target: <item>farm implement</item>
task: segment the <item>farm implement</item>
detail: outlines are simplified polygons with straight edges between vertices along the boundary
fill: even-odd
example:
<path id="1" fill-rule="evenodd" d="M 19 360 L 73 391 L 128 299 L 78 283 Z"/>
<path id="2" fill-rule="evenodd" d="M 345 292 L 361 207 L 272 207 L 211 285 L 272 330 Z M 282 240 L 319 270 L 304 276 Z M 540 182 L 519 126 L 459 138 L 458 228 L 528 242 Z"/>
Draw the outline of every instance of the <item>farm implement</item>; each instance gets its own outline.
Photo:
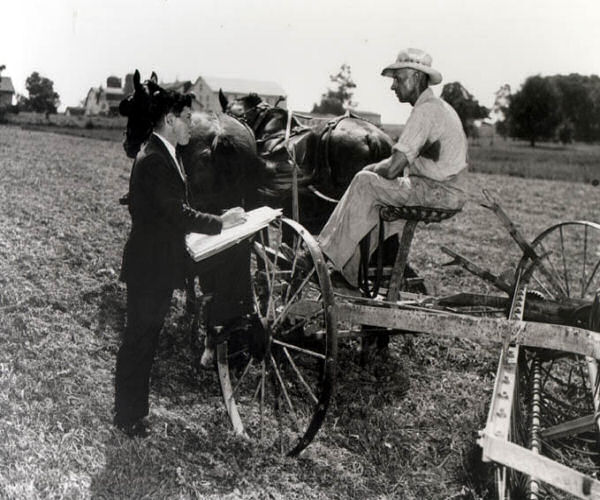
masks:
<path id="1" fill-rule="evenodd" d="M 236 433 L 267 441 L 292 456 L 299 454 L 314 438 L 322 424 L 336 387 L 338 343 L 358 339 L 367 353 L 369 346 L 385 347 L 390 335 L 412 334 L 456 337 L 499 346 L 499 361 L 486 424 L 478 434 L 483 460 L 494 464 L 497 498 L 600 498 L 600 482 L 595 478 L 600 468 L 599 423 L 600 295 L 600 225 L 586 221 L 567 221 L 551 226 L 529 243 L 490 194 L 485 193 L 487 206 L 500 220 L 523 253 L 513 275 L 497 275 L 447 248 L 443 249 L 455 264 L 478 276 L 500 292 L 496 295 L 464 293 L 439 297 L 424 294 L 418 277 L 408 277 L 407 264 L 414 229 L 419 222 L 441 222 L 455 212 L 418 207 L 384 207 L 381 212 L 382 220 L 407 219 L 394 263 L 389 269 L 381 265 L 363 269 L 362 293 L 332 285 L 328 267 L 316 241 L 303 226 L 273 211 L 247 234 L 237 236 L 251 238 L 254 301 L 260 326 L 241 334 L 222 337 L 217 347 L 217 365 L 225 406 Z"/>

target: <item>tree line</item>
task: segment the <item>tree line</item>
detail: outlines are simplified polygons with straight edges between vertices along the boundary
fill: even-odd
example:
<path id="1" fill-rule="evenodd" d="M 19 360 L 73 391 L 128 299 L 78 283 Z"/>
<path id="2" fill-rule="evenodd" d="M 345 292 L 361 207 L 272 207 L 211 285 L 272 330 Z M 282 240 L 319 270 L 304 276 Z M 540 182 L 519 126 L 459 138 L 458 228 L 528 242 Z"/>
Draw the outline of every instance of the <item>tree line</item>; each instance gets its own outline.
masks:
<path id="1" fill-rule="evenodd" d="M 574 141 L 593 142 L 600 140 L 600 78 L 596 75 L 586 76 L 574 73 L 567 75 L 556 75 L 543 77 L 538 75 L 528 77 L 519 90 L 512 95 L 508 85 L 504 85 L 496 93 L 495 110 L 498 116 L 498 130 L 502 135 L 528 140 L 533 147 L 540 140 L 558 140 L 566 144 Z"/>
<path id="2" fill-rule="evenodd" d="M 496 130 L 501 136 L 527 140 L 533 147 L 539 140 L 549 140 L 560 141 L 566 144 L 574 141 L 587 142 L 600 141 L 600 79 L 597 75 L 585 76 L 578 74 L 543 76 L 536 75 L 528 77 L 517 92 L 512 93 L 509 85 L 505 84 L 495 93 L 496 98 L 492 110 L 482 106 L 468 90 L 459 82 L 446 83 L 442 88 L 441 97 L 457 111 L 466 134 L 472 136 L 477 135 L 476 120 L 482 120 L 494 116 Z M 331 86 L 321 97 L 320 103 L 314 104 L 312 112 L 317 113 L 339 115 L 356 107 L 352 97 L 356 85 L 352 78 L 350 65 L 343 64 L 338 72 L 330 76 Z"/>
<path id="3" fill-rule="evenodd" d="M 445 83 L 440 96 L 456 109 L 468 137 L 476 135 L 475 121 L 488 118 L 494 114 L 496 131 L 502 136 L 527 140 L 533 147 L 539 140 L 558 140 L 566 144 L 574 141 L 589 142 L 600 141 L 600 79 L 597 75 L 585 76 L 578 74 L 543 76 L 537 75 L 528 77 L 517 92 L 512 93 L 509 85 L 505 84 L 496 92 L 494 105 L 491 110 L 479 104 L 478 100 L 459 82 Z M 350 64 L 342 64 L 338 72 L 330 77 L 331 86 L 321 97 L 320 103 L 313 105 L 312 113 L 339 115 L 356 108 L 357 103 L 353 101 L 354 90 L 357 86 L 352 77 Z M 56 113 L 60 102 L 58 93 L 54 91 L 52 80 L 34 71 L 26 80 L 27 97 L 20 95 L 17 100 L 16 110 L 33 111 L 49 114 Z M 5 67 L 0 65 L 0 76 Z"/>
<path id="4" fill-rule="evenodd" d="M 56 114 L 60 101 L 60 97 L 58 93 L 54 91 L 54 84 L 52 80 L 39 74 L 39 72 L 35 71 L 26 79 L 25 87 L 29 96 L 17 95 L 17 102 L 16 106 L 10 106 L 11 111 L 30 111 L 48 114 Z M 2 78 L 1 73 L 7 68 L 3 63 L 0 67 L 0 82 Z"/>

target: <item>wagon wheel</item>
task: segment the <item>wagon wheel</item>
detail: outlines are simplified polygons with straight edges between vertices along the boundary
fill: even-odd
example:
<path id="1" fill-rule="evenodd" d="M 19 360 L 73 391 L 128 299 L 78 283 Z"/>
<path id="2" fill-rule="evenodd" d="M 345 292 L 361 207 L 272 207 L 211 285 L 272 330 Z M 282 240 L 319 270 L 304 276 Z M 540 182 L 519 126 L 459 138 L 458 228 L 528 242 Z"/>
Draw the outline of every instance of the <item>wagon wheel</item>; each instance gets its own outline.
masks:
<path id="1" fill-rule="evenodd" d="M 218 368 L 222 391 L 230 419 L 236 432 L 260 441 L 292 456 L 297 455 L 311 442 L 321 426 L 334 391 L 337 350 L 337 340 L 333 293 L 325 262 L 316 242 L 306 230 L 293 221 L 284 218 L 276 220 L 266 229 L 254 235 L 252 254 L 253 294 L 260 326 L 243 338 L 233 338 L 217 347 Z M 311 255 L 310 262 L 296 259 L 299 254 Z"/>
<path id="2" fill-rule="evenodd" d="M 596 360 L 575 354 L 544 349 L 521 349 L 519 349 L 517 398 L 513 413 L 513 441 L 588 475 L 595 475 L 600 469 L 598 430 L 592 417 L 598 410 L 598 369 Z M 537 257 L 525 254 L 519 265 L 517 276 L 521 276 L 520 284 L 540 297 L 569 305 L 570 313 L 560 323 L 597 330 L 600 308 L 592 306 L 596 292 L 600 287 L 600 225 L 579 220 L 554 225 L 540 234 L 531 245 Z M 500 494 L 498 498 L 506 498 L 506 493 L 510 491 L 510 498 L 564 498 L 564 493 L 531 478 L 515 472 L 506 471 L 505 495 Z"/>

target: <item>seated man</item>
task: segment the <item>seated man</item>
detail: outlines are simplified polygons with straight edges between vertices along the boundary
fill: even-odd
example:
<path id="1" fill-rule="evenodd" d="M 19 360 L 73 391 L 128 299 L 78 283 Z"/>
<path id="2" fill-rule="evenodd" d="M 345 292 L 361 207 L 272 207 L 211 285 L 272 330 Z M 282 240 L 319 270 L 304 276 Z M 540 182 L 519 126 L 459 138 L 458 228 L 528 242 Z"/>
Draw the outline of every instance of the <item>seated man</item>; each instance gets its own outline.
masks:
<path id="1" fill-rule="evenodd" d="M 467 140 L 457 113 L 449 104 L 435 96 L 429 85 L 438 84 L 443 80 L 441 74 L 431 67 L 432 57 L 418 49 L 407 49 L 400 52 L 395 62 L 383 69 L 382 75 L 393 78 L 392 88 L 400 102 L 411 103 L 413 109 L 398 141 L 394 146 L 391 157 L 367 166 L 355 176 L 318 237 L 321 249 L 334 266 L 352 286 L 357 287 L 360 256 L 359 243 L 367 234 L 376 229 L 379 221 L 379 210 L 382 205 L 405 206 L 420 206 L 450 209 L 460 209 L 464 203 L 461 185 L 467 165 Z M 401 230 L 403 221 L 385 222 L 385 239 Z M 371 238 L 372 252 L 377 243 L 377 238 Z"/>
<path id="2" fill-rule="evenodd" d="M 224 228 L 233 226 L 244 221 L 246 216 L 243 210 L 230 210 L 219 216 L 199 212 L 189 207 L 187 178 L 176 152 L 176 146 L 188 144 L 190 137 L 191 115 L 191 96 L 185 96 L 173 91 L 161 91 L 153 94 L 150 110 L 153 131 L 135 160 L 131 172 L 128 204 L 132 222 L 131 231 L 124 250 L 121 278 L 127 285 L 127 324 L 117 357 L 115 381 L 115 409 L 114 424 L 128 435 L 144 437 L 149 432 L 143 418 L 148 414 L 149 392 L 149 379 L 160 332 L 169 309 L 174 289 L 183 288 L 191 260 L 186 251 L 184 237 L 189 231 L 216 235 Z M 248 245 L 238 245 L 221 254 L 204 261 L 201 272 L 207 292 L 215 294 L 210 318 L 214 325 L 223 325 L 252 310 Z M 215 271 L 219 273 L 220 280 L 214 278 Z"/>

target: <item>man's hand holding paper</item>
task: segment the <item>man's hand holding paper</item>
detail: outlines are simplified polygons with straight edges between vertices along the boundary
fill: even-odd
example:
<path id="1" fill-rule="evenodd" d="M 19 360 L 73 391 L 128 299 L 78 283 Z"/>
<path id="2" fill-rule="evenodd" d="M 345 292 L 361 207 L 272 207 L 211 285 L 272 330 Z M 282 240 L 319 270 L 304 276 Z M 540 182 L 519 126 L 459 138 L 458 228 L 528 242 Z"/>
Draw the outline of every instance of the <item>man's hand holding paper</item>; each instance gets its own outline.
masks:
<path id="1" fill-rule="evenodd" d="M 226 211 L 221 215 L 222 223 L 223 223 L 222 228 L 226 229 L 242 224 L 246 221 L 248 217 L 246 213 L 242 207 L 234 207 Z"/>

